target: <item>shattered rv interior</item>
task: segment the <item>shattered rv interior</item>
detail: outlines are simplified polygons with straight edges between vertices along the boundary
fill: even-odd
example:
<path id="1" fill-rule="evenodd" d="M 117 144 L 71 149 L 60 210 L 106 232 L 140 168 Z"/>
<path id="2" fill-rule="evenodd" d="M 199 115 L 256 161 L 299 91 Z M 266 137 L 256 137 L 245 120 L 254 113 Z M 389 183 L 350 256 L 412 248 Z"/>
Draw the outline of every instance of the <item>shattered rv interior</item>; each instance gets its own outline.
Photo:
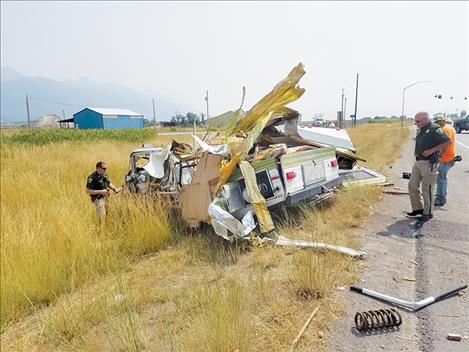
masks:
<path id="1" fill-rule="evenodd" d="M 242 106 L 229 116 L 222 140 L 227 142 L 220 144 L 211 143 L 207 135 L 201 139 L 193 134 L 195 148 L 175 141 L 163 148 L 146 147 L 133 151 L 130 156 L 130 169 L 125 178 L 126 185 L 132 192 L 139 193 L 156 192 L 170 195 L 181 211 L 182 218 L 189 227 L 196 227 L 203 223 L 210 223 L 218 235 L 231 241 L 235 238 L 251 238 L 253 230 L 258 226 L 258 232 L 263 235 L 275 230 L 268 208 L 282 204 L 290 205 L 306 199 L 321 200 L 332 195 L 335 188 L 341 184 L 348 170 L 352 170 L 360 158 L 355 155 L 356 150 L 345 130 L 299 126 L 300 113 L 286 106 L 300 98 L 305 91 L 297 85 L 305 72 L 301 62 L 264 97 L 247 112 L 242 111 Z"/>

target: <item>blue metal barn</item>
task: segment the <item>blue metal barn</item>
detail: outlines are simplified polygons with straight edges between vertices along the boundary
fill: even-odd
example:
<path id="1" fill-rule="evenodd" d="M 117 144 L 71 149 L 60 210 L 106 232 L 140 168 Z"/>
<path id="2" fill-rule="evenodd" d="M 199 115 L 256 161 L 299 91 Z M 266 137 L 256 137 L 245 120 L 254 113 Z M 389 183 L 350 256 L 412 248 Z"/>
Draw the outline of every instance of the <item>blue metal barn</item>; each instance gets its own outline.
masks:
<path id="1" fill-rule="evenodd" d="M 73 121 L 75 125 L 75 128 L 84 129 L 111 129 L 134 128 L 143 128 L 144 126 L 143 115 L 127 109 L 97 108 L 86 108 L 73 115 Z"/>

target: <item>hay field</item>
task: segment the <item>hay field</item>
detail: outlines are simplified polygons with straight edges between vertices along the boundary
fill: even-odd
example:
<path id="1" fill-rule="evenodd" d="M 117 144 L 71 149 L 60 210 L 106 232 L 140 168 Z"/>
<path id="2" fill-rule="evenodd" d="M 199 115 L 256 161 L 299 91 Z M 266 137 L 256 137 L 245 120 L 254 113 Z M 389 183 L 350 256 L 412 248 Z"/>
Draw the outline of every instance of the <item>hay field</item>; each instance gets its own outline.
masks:
<path id="1" fill-rule="evenodd" d="M 153 142 L 143 138 L 140 142 L 112 141 L 84 142 L 80 141 L 50 142 L 39 145 L 24 142 L 2 141 L 1 156 L 1 301 L 1 324 L 18 317 L 32 305 L 47 304 L 62 293 L 72 291 L 86 281 L 108 272 L 123 269 L 140 254 L 157 248 L 169 239 L 171 231 L 168 214 L 159 202 L 148 200 L 137 202 L 123 192 L 111 198 L 112 207 L 107 228 L 99 237 L 96 232 L 94 208 L 85 192 L 86 177 L 94 170 L 97 161 L 104 160 L 108 163 L 110 180 L 116 185 L 123 185 L 123 177 L 127 171 L 129 153 L 143 142 Z M 167 143 L 170 139 L 167 135 L 154 142 Z M 57 131 L 51 130 L 51 135 L 55 137 Z M 44 129 L 39 136 L 49 132 Z M 181 136 L 187 139 L 191 136 Z M 132 133 L 132 140 L 136 139 Z"/>
<path id="2" fill-rule="evenodd" d="M 94 226 L 94 210 L 84 192 L 85 177 L 91 173 L 97 160 L 107 160 L 111 180 L 118 185 L 127 168 L 127 155 L 139 144 L 123 141 L 65 142 L 38 146 L 3 143 L 1 155 L 2 236 L 1 259 L 2 349 L 15 350 L 116 350 L 195 351 L 204 346 L 205 351 L 282 351 L 288 348 L 310 312 L 319 304 L 320 312 L 297 347 L 300 351 L 315 346 L 319 351 L 325 348 L 325 339 L 317 332 L 326 332 L 340 310 L 331 295 L 337 286 L 347 285 L 356 280 L 356 261 L 331 253 L 263 247 L 249 249 L 239 244 L 229 245 L 206 230 L 193 234 L 185 234 L 172 214 L 161 203 L 133 202 L 123 194 L 111 198 L 111 212 L 108 232 L 97 236 Z M 382 195 L 377 187 L 342 192 L 321 207 L 306 205 L 274 215 L 279 233 L 287 237 L 319 240 L 357 248 L 359 244 L 353 234 Z M 361 156 L 369 160 L 368 167 L 382 169 L 399 156 L 400 145 L 410 136 L 409 129 L 401 130 L 398 124 L 361 126 L 349 132 Z"/>

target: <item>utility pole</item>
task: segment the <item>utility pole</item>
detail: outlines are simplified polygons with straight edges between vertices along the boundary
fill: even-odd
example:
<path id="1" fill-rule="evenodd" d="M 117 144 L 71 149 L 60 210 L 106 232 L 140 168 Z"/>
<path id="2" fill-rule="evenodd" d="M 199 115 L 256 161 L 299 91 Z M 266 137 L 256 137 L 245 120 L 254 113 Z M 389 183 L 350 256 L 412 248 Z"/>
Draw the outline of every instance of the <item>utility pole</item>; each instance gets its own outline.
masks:
<path id="1" fill-rule="evenodd" d="M 344 102 L 344 109 L 343 116 L 344 124 L 343 128 L 346 128 L 346 111 L 347 101 L 347 97 L 345 97 Z"/>
<path id="2" fill-rule="evenodd" d="M 66 111 L 62 110 L 63 114 L 63 119 L 65 119 L 65 112 Z"/>
<path id="3" fill-rule="evenodd" d="M 353 126 L 356 127 L 357 111 L 358 93 L 358 87 L 359 77 L 359 73 L 357 73 L 356 84 L 355 102 L 354 116 L 353 119 Z"/>
<path id="4" fill-rule="evenodd" d="M 341 115 L 342 115 L 340 120 L 339 123 L 339 128 L 343 128 L 344 111 L 344 90 L 342 87 L 341 104 Z"/>
<path id="5" fill-rule="evenodd" d="M 26 96 L 26 103 L 27 115 L 28 123 L 28 127 L 31 128 L 30 115 L 29 102 L 29 98 L 27 94 Z"/>
<path id="6" fill-rule="evenodd" d="M 155 106 L 155 102 L 153 97 L 152 99 L 152 103 L 153 113 L 153 117 L 155 130 L 155 132 L 157 128 L 156 125 L 156 119 Z"/>
<path id="7" fill-rule="evenodd" d="M 209 119 L 209 96 L 208 91 L 207 89 L 205 99 L 206 103 L 206 107 L 207 115 L 206 119 Z"/>

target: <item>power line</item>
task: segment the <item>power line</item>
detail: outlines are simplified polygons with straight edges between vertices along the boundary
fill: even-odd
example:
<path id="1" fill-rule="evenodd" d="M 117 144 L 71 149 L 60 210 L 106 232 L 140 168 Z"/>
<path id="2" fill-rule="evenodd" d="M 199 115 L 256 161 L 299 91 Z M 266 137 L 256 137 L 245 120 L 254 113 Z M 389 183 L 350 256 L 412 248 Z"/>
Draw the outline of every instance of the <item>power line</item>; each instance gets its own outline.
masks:
<path id="1" fill-rule="evenodd" d="M 58 105 L 63 105 L 77 107 L 85 107 L 85 105 L 79 105 L 67 103 L 59 102 L 46 99 L 30 96 L 29 95 L 29 99 L 34 99 L 36 100 L 45 102 Z"/>

